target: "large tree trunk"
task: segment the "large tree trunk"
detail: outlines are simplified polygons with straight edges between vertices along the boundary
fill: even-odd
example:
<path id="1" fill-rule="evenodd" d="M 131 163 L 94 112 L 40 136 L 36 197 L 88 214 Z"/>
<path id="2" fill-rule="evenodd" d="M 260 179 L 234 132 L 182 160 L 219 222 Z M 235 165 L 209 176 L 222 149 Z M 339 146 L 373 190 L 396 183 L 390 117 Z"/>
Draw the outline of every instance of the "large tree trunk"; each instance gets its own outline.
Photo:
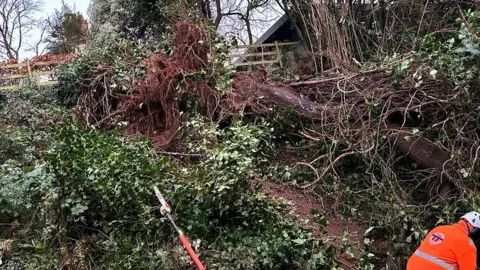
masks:
<path id="1" fill-rule="evenodd" d="M 293 107 L 298 114 L 316 121 L 325 120 L 326 118 L 336 116 L 340 111 L 340 105 L 325 104 L 312 101 L 307 98 L 302 96 L 293 88 L 286 86 L 279 86 L 258 82 L 258 76 L 237 73 L 233 86 L 235 90 L 233 94 L 234 106 L 238 104 L 237 108 L 244 107 L 248 104 L 255 112 L 266 112 L 268 108 L 275 106 L 286 109 Z M 406 156 L 418 164 L 421 168 L 428 169 L 432 169 L 439 179 L 435 180 L 436 193 L 443 199 L 447 198 L 449 193 L 455 188 L 450 179 L 455 176 L 447 175 L 452 172 L 452 165 L 449 151 L 445 150 L 440 146 L 429 140 L 413 133 L 407 128 L 394 124 L 384 123 L 380 131 L 383 134 L 391 141 L 400 154 Z M 317 81 L 319 84 L 334 81 L 336 78 Z M 363 104 L 355 104 L 352 106 L 363 106 Z M 308 85 L 308 82 L 302 84 Z"/>

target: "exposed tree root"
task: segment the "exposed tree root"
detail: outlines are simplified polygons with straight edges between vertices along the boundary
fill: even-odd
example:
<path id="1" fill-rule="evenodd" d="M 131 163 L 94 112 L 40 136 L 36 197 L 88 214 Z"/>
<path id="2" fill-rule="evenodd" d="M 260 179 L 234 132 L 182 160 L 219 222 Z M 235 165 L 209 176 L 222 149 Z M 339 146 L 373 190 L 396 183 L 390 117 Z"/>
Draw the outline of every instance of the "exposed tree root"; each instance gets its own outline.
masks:
<path id="1" fill-rule="evenodd" d="M 193 22 L 181 22 L 176 25 L 173 53 L 169 56 L 159 54 L 151 57 L 147 62 L 147 73 L 143 82 L 136 86 L 130 95 L 118 96 L 101 90 L 85 92 L 83 106 L 94 106 L 89 111 L 93 116 L 84 118 L 92 124 L 107 127 L 123 119 L 130 123 L 125 132 L 129 135 L 139 134 L 153 138 L 157 149 L 165 151 L 171 147 L 185 120 L 181 112 L 181 100 L 189 100 L 202 106 L 195 106 L 198 112 L 211 118 L 237 114 L 246 110 L 258 115 L 264 115 L 273 107 L 295 110 L 297 114 L 311 120 L 318 128 L 308 133 L 302 133 L 303 137 L 318 141 L 340 142 L 347 147 L 340 153 L 330 153 L 319 177 L 306 187 L 314 187 L 327 172 L 333 171 L 336 162 L 348 155 L 362 156 L 367 161 L 378 164 L 387 178 L 394 174 L 390 166 L 394 159 L 380 162 L 378 152 L 396 149 L 402 156 L 407 156 L 424 169 L 431 169 L 436 188 L 444 196 L 454 188 L 469 183 L 459 182 L 459 176 L 454 168 L 477 168 L 472 162 L 477 155 L 473 153 L 470 157 L 453 159 L 453 149 L 468 151 L 478 142 L 478 131 L 472 123 L 477 120 L 461 112 L 464 106 L 459 93 L 449 81 L 441 78 L 432 78 L 427 68 L 414 65 L 397 88 L 392 87 L 392 77 L 381 70 L 376 70 L 339 77 L 292 83 L 286 86 L 269 84 L 264 74 L 235 73 L 232 92 L 224 95 L 215 89 L 215 74 L 207 75 L 206 79 L 196 79 L 190 75 L 211 67 L 208 57 L 207 35 Z M 423 83 L 419 85 L 412 78 L 412 73 L 423 76 Z M 422 135 L 427 134 L 432 137 L 448 134 L 442 139 L 428 139 Z M 107 75 L 111 71 L 105 68 L 100 74 Z M 390 143 L 390 148 L 381 139 L 386 138 Z"/>

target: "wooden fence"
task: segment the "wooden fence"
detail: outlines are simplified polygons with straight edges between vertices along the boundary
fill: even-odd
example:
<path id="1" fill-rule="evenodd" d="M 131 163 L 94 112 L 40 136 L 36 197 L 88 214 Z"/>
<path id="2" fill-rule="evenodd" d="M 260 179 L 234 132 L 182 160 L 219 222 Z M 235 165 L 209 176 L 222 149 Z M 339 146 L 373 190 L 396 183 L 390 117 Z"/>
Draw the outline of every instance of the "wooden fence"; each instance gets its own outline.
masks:
<path id="1" fill-rule="evenodd" d="M 12 64 L 8 64 L 0 65 L 0 86 L 0 90 L 13 90 L 18 88 L 21 84 L 22 79 L 27 78 L 31 80 L 36 77 L 41 76 L 50 75 L 54 75 L 59 64 L 66 62 L 63 60 L 39 61 L 31 62 L 28 60 L 22 63 Z M 55 83 L 55 80 L 46 81 L 37 83 L 39 85 L 51 85 Z"/>
<path id="2" fill-rule="evenodd" d="M 278 63 L 283 68 L 282 58 L 281 47 L 300 44 L 297 42 L 275 42 L 273 43 L 269 43 L 246 45 L 239 45 L 232 48 L 235 49 L 246 49 L 245 53 L 233 54 L 229 55 L 230 58 L 240 58 L 231 64 L 235 67 L 242 66 L 264 65 L 267 64 L 273 64 Z M 248 57 L 256 57 L 262 60 L 248 61 Z M 248 52 L 252 49 L 260 50 L 260 52 Z M 272 56 L 274 56 L 272 60 Z M 271 59 L 264 59 L 269 58 Z"/>
<path id="3" fill-rule="evenodd" d="M 36 77 L 46 75 L 50 76 L 55 74 L 59 64 L 65 63 L 65 60 L 35 61 L 28 61 L 28 60 L 22 63 L 10 64 L 0 64 L 0 90 L 12 90 L 16 89 L 20 86 L 23 79 L 28 78 L 29 81 Z M 277 63 L 283 68 L 281 47 L 300 44 L 297 42 L 275 42 L 273 43 L 269 43 L 246 45 L 239 45 L 232 48 L 237 49 L 246 49 L 244 53 L 232 54 L 228 56 L 231 58 L 239 58 L 232 65 L 236 67 L 241 66 L 247 66 L 273 64 Z M 50 85 L 56 83 L 56 80 L 52 80 L 36 83 L 39 85 Z M 249 57 L 254 57 L 261 60 L 248 61 Z M 251 52 L 252 48 L 261 52 Z"/>

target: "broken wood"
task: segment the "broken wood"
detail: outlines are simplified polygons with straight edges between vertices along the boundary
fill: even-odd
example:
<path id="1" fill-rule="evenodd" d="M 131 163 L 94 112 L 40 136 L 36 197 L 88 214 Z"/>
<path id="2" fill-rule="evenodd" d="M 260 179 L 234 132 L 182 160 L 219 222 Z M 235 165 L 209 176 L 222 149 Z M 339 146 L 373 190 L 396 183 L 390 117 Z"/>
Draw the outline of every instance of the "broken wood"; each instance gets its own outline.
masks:
<path id="1" fill-rule="evenodd" d="M 305 116 L 315 119 L 321 119 L 329 116 L 336 110 L 333 107 L 308 100 L 307 98 L 302 97 L 287 87 L 280 87 L 262 84 L 258 86 L 259 93 L 257 95 L 260 100 L 269 103 L 273 103 L 283 108 L 287 108 L 292 107 L 299 113 Z"/>
<path id="2" fill-rule="evenodd" d="M 340 79 L 345 79 L 345 77 L 336 77 L 334 78 L 333 78 L 317 80 L 308 81 L 298 82 L 288 84 L 289 87 L 296 87 L 309 86 L 316 85 L 328 82 L 342 80 Z"/>
<path id="3" fill-rule="evenodd" d="M 312 101 L 305 97 L 301 96 L 290 87 L 256 83 L 249 77 L 239 77 L 242 81 L 237 81 L 234 85 L 235 89 L 244 93 L 251 99 L 255 97 L 257 102 L 270 105 L 274 105 L 285 109 L 290 108 L 294 108 L 297 113 L 313 120 L 322 120 L 337 114 L 339 110 L 338 106 L 327 105 Z M 387 124 L 382 132 L 388 133 L 388 136 L 400 153 L 407 156 L 417 163 L 421 167 L 426 168 L 443 169 L 450 159 L 450 154 L 431 141 L 420 136 L 411 133 L 408 128 L 405 128 L 399 125 Z M 338 80 L 344 78 L 332 78 L 327 80 L 304 82 L 302 84 L 318 84 Z M 248 81 L 248 85 L 244 84 Z"/>
<path id="4" fill-rule="evenodd" d="M 444 150 L 433 142 L 421 136 L 414 134 L 406 129 L 399 126 L 395 126 L 390 124 L 387 130 L 391 133 L 388 137 L 393 141 L 395 146 L 402 154 L 406 155 L 413 160 L 420 166 L 424 168 L 440 169 L 448 166 L 448 162 L 450 159 L 450 153 Z"/>

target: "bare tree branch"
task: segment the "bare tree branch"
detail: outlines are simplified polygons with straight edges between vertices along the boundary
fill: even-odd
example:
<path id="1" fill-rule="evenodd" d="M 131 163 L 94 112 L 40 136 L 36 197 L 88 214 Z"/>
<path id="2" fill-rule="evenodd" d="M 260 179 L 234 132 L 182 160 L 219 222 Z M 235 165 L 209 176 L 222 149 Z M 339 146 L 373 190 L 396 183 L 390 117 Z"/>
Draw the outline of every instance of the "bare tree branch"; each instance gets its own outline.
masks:
<path id="1" fill-rule="evenodd" d="M 42 3 L 41 0 L 0 0 L 0 55 L 4 58 L 14 59 L 18 61 L 20 52 L 24 44 L 24 40 L 28 33 L 35 27 L 36 21 L 34 17 L 34 13 L 39 10 Z"/>
<path id="2" fill-rule="evenodd" d="M 274 7 L 277 3 L 272 0 L 215 0 L 215 5 L 211 8 L 215 10 L 215 16 L 214 21 L 215 27 L 224 33 L 236 33 L 235 36 L 239 37 L 242 42 L 248 44 L 252 44 L 256 35 L 265 25 L 276 19 L 278 13 Z"/>
<path id="3" fill-rule="evenodd" d="M 32 44 L 29 43 L 25 44 L 29 47 L 25 51 L 32 52 L 36 55 L 34 56 L 39 56 L 44 54 L 46 49 L 46 46 L 41 46 L 44 45 L 46 40 L 45 37 L 45 33 L 47 29 L 48 25 L 46 21 L 43 21 L 39 28 L 41 30 L 39 39 L 34 43 Z"/>

